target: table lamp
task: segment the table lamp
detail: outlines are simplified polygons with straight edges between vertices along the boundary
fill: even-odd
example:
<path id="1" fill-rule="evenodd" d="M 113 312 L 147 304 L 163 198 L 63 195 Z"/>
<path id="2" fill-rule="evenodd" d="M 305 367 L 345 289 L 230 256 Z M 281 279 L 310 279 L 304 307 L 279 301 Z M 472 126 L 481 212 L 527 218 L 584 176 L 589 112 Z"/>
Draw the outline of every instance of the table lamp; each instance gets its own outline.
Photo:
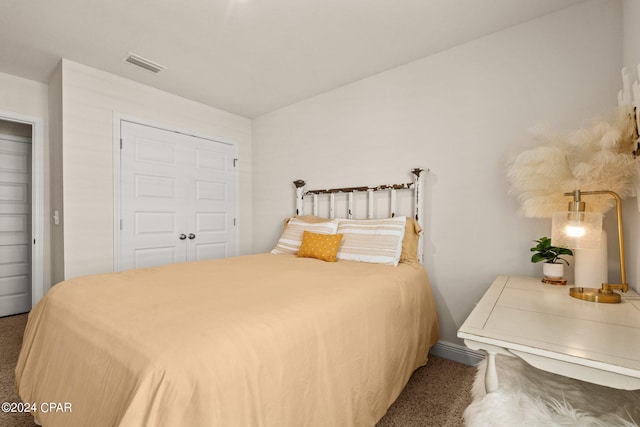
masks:
<path id="1" fill-rule="evenodd" d="M 628 288 L 626 277 L 621 199 L 617 193 L 608 190 L 588 191 L 575 190 L 571 193 L 565 193 L 564 196 L 573 196 L 573 201 L 569 203 L 568 212 L 557 212 L 553 214 L 552 225 L 552 241 L 554 245 L 574 249 L 596 249 L 600 243 L 602 224 L 602 214 L 585 212 L 585 202 L 581 201 L 581 196 L 600 195 L 610 195 L 615 199 L 617 216 L 619 251 L 620 257 L 620 264 L 621 284 L 602 283 L 602 288 L 571 287 L 569 292 L 572 297 L 587 301 L 603 303 L 618 303 L 622 300 L 620 294 L 616 290 L 627 292 Z"/>

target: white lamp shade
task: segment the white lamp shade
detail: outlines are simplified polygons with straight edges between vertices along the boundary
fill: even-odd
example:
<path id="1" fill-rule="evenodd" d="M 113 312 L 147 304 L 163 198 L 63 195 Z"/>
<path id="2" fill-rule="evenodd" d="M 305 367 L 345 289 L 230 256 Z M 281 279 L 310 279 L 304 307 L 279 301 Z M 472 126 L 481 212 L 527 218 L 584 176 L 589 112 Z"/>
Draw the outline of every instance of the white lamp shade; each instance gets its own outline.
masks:
<path id="1" fill-rule="evenodd" d="M 573 212 L 566 211 L 554 213 L 552 219 L 552 229 L 551 244 L 554 246 L 575 249 L 596 249 L 600 248 L 603 215 L 601 213 L 581 212 Z"/>
<path id="2" fill-rule="evenodd" d="M 574 282 L 577 286 L 599 288 L 601 287 L 602 283 L 608 283 L 608 257 L 606 231 L 602 230 L 601 244 L 599 249 L 574 249 Z"/>

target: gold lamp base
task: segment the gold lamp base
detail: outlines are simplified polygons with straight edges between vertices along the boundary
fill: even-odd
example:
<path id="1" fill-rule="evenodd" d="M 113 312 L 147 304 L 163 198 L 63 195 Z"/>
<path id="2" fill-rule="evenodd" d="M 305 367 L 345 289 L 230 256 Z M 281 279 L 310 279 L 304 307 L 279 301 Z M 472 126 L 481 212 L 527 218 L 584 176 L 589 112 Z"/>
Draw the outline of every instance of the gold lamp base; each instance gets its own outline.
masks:
<path id="1" fill-rule="evenodd" d="M 621 303 L 621 297 L 619 293 L 617 293 L 610 289 L 585 288 L 583 287 L 571 287 L 569 291 L 570 296 L 576 298 L 587 301 L 599 303 Z"/>

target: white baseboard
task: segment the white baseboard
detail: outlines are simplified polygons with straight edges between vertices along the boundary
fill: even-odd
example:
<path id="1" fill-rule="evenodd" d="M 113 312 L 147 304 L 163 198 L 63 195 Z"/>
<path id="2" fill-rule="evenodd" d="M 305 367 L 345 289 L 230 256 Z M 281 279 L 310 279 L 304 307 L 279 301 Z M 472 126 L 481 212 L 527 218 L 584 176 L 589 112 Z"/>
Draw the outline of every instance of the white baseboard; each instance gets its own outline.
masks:
<path id="1" fill-rule="evenodd" d="M 444 341 L 438 341 L 430 350 L 430 354 L 440 357 L 455 361 L 456 362 L 468 365 L 475 366 L 485 358 L 485 354 L 482 352 L 472 350 L 464 346 Z"/>

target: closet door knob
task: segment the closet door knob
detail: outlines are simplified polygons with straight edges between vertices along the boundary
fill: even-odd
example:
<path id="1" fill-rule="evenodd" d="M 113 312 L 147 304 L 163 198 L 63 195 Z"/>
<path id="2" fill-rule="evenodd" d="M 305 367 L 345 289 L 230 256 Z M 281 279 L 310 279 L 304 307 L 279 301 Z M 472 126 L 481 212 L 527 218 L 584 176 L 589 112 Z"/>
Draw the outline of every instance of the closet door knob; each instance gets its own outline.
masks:
<path id="1" fill-rule="evenodd" d="M 195 239 L 196 235 L 192 233 L 191 232 L 188 236 L 189 239 L 191 240 Z"/>
<path id="2" fill-rule="evenodd" d="M 184 240 L 188 237 L 184 234 L 180 234 L 179 237 L 180 240 Z"/>

